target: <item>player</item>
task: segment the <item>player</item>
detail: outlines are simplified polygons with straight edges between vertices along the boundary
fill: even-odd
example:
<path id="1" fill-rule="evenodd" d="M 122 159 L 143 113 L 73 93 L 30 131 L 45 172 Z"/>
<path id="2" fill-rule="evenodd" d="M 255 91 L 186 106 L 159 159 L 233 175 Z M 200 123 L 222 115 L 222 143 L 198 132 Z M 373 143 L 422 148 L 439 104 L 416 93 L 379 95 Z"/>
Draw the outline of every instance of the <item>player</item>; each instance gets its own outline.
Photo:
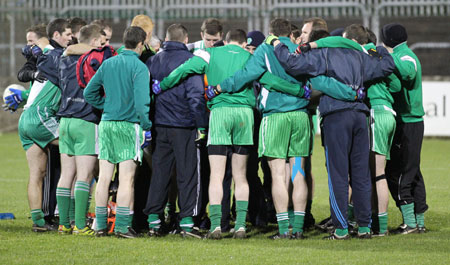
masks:
<path id="1" fill-rule="evenodd" d="M 91 105 L 87 104 L 83 96 L 83 91 L 78 85 L 76 73 L 76 68 L 78 60 L 82 54 L 72 53 L 72 50 L 84 50 L 84 53 L 101 46 L 101 28 L 96 25 L 89 25 L 81 28 L 77 38 L 80 44 L 71 45 L 65 52 L 60 61 L 59 65 L 61 96 L 61 105 L 57 115 L 61 117 L 59 131 L 60 136 L 59 141 L 59 148 L 61 156 L 62 171 L 57 190 L 57 197 L 59 213 L 59 227 L 58 232 L 61 234 L 90 235 L 94 235 L 94 231 L 86 225 L 86 216 L 89 197 L 90 184 L 97 164 L 98 145 L 97 138 L 97 125 L 100 120 L 100 112 L 94 109 Z M 74 208 L 75 226 L 71 228 L 69 215 L 71 190 L 73 185 L 74 179 L 76 179 L 74 190 L 75 210 Z"/>
<path id="2" fill-rule="evenodd" d="M 71 39 L 71 30 L 68 23 L 65 19 L 55 19 L 48 24 L 47 29 L 47 34 L 50 39 L 50 46 L 48 46 L 44 54 L 39 57 L 38 62 L 38 71 L 42 73 L 48 81 L 43 82 L 35 81 L 28 96 L 26 92 L 15 94 L 14 100 L 17 104 L 26 99 L 27 103 L 21 116 L 19 122 L 19 135 L 24 149 L 25 149 L 30 172 L 30 176 L 28 186 L 28 198 L 33 222 L 32 231 L 37 232 L 44 232 L 56 229 L 45 222 L 42 207 L 42 186 L 47 164 L 47 151 L 50 144 L 58 145 L 58 120 L 56 116 L 60 101 L 60 91 L 57 86 L 58 82 L 56 67 L 63 50 L 69 43 Z"/>
<path id="3" fill-rule="evenodd" d="M 401 87 L 400 92 L 393 94 L 394 98 L 393 108 L 397 114 L 396 119 L 396 128 L 391 151 L 391 157 L 386 166 L 386 175 L 390 192 L 397 205 L 401 210 L 404 224 L 399 227 L 395 232 L 397 233 L 406 234 L 418 232 L 422 233 L 426 231 L 424 220 L 424 214 L 428 207 L 426 203 L 426 194 L 424 181 L 420 169 L 420 154 L 422 145 L 424 130 L 423 116 L 424 112 L 422 100 L 422 75 L 420 62 L 416 55 L 409 49 L 406 42 L 408 37 L 406 29 L 398 23 L 386 24 L 382 29 L 381 36 L 383 44 L 391 53 L 395 63 L 396 69 L 394 72 L 400 81 L 396 83 Z"/>
<path id="4" fill-rule="evenodd" d="M 221 215 L 221 204 L 223 193 L 222 183 L 224 178 L 228 148 L 232 151 L 232 164 L 233 178 L 235 182 L 236 210 L 237 214 L 235 226 L 234 237 L 239 238 L 246 237 L 245 221 L 248 205 L 248 184 L 246 178 L 246 168 L 248 152 L 248 145 L 253 145 L 253 115 L 252 108 L 255 104 L 255 97 L 251 87 L 247 87 L 240 92 L 230 95 L 225 94 L 217 96 L 213 88 L 208 89 L 210 99 L 208 106 L 211 110 L 209 126 L 208 149 L 211 172 L 209 187 L 209 199 L 210 203 L 209 214 L 211 221 L 211 227 L 206 238 L 220 239 L 222 234 L 220 225 Z M 165 90 L 173 86 L 191 73 L 206 74 L 210 85 L 216 85 L 221 81 L 243 67 L 252 54 L 244 50 L 247 43 L 246 33 L 242 30 L 231 30 L 226 35 L 225 46 L 196 51 L 194 57 L 173 71 L 169 76 L 162 80 L 160 88 Z"/>
<path id="5" fill-rule="evenodd" d="M 141 144 L 148 144 L 151 139 L 151 123 L 149 116 L 150 94 L 148 90 L 149 78 L 148 68 L 138 58 L 142 52 L 147 34 L 142 28 L 132 26 L 126 29 L 123 39 L 125 46 L 122 53 L 104 61 L 85 89 L 83 94 L 87 102 L 96 108 L 103 109 L 102 119 L 99 125 L 99 149 L 100 171 L 96 191 L 96 206 L 97 236 L 107 236 L 107 201 L 109 184 L 113 175 L 115 163 L 119 165 L 119 185 L 117 195 L 117 203 L 115 229 L 116 237 L 135 238 L 138 234 L 129 226 L 130 210 L 135 173 L 137 166 L 137 162 L 141 162 L 142 156 Z M 102 85 L 105 91 L 106 97 L 102 97 L 99 92 Z"/>
<path id="6" fill-rule="evenodd" d="M 203 79 L 201 75 L 194 75 L 173 88 L 155 96 L 155 147 L 152 159 L 153 169 L 146 208 L 144 212 L 148 215 L 149 229 L 149 236 L 160 236 L 160 221 L 159 217 L 163 212 L 167 201 L 170 178 L 172 168 L 176 167 L 176 176 L 179 198 L 178 203 L 180 212 L 178 216 L 180 220 L 181 234 L 184 237 L 203 238 L 194 227 L 193 217 L 197 215 L 201 201 L 200 195 L 199 166 L 196 144 L 205 133 L 208 123 L 206 112 L 206 104 L 204 96 Z M 185 27 L 179 24 L 174 24 L 168 27 L 162 51 L 146 62 L 153 80 L 161 80 L 177 67 L 193 56 L 187 49 L 188 33 Z"/>
<path id="7" fill-rule="evenodd" d="M 327 239 L 336 240 L 349 238 L 347 216 L 342 214 L 347 212 L 348 196 L 348 176 L 351 171 L 351 176 L 356 214 L 359 226 L 358 231 L 358 238 L 370 238 L 371 208 L 370 201 L 371 187 L 369 167 L 369 150 L 368 131 L 366 122 L 367 108 L 362 102 L 345 102 L 323 95 L 320 100 L 319 108 L 323 121 L 324 144 L 329 178 L 330 200 L 332 217 L 336 230 Z M 346 83 L 355 88 L 363 87 L 363 82 L 384 76 L 393 71 L 393 61 L 385 49 L 381 49 L 380 53 L 382 59 L 369 57 L 359 52 L 346 49 L 319 49 L 298 55 L 289 53 L 288 48 L 278 41 L 274 41 L 275 53 L 280 62 L 289 74 L 296 76 L 304 74 L 317 75 L 326 73 L 342 82 Z M 336 131 L 342 132 L 336 135 Z"/>

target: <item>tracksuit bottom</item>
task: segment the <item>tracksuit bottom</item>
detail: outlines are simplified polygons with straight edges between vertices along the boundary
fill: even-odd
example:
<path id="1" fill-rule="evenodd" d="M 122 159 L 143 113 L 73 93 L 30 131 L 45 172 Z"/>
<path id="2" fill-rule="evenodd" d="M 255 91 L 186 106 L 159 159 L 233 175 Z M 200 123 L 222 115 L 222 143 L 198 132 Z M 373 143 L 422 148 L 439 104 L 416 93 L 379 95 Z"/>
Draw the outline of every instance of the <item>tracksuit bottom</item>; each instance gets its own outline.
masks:
<path id="1" fill-rule="evenodd" d="M 165 208 L 167 201 L 172 169 L 175 166 L 177 174 L 178 198 L 178 204 L 180 209 L 179 218 L 189 217 L 193 217 L 198 215 L 201 203 L 200 184 L 201 186 L 200 178 L 199 153 L 196 148 L 195 141 L 197 134 L 197 129 L 155 126 L 155 148 L 152 157 L 152 165 L 153 163 L 152 176 L 146 206 L 144 210 L 144 214 L 162 214 Z"/>
<path id="2" fill-rule="evenodd" d="M 426 191 L 423 177 L 420 170 L 420 156 L 424 132 L 424 123 L 423 121 L 414 123 L 397 123 L 397 125 L 390 153 L 391 160 L 387 161 L 386 168 L 386 176 L 390 192 L 398 207 L 408 204 L 413 203 L 415 207 L 414 212 L 417 214 L 424 213 L 428 208 L 426 201 Z"/>
<path id="3" fill-rule="evenodd" d="M 326 115 L 323 119 L 323 129 L 327 171 L 328 171 L 329 195 L 331 214 L 334 226 L 339 229 L 348 229 L 347 213 L 349 180 L 352 188 L 352 196 L 354 207 L 354 212 L 360 227 L 370 227 L 371 223 L 371 181 L 369 167 L 369 137 L 367 121 L 367 115 L 363 112 L 350 110 L 346 110 Z"/>
<path id="4" fill-rule="evenodd" d="M 49 146 L 46 175 L 43 182 L 42 210 L 45 216 L 46 222 L 51 222 L 53 217 L 55 216 L 55 210 L 57 206 L 56 195 L 56 191 L 57 185 L 59 181 L 61 171 L 60 156 L 59 150 L 58 146 L 52 145 L 47 145 Z"/>

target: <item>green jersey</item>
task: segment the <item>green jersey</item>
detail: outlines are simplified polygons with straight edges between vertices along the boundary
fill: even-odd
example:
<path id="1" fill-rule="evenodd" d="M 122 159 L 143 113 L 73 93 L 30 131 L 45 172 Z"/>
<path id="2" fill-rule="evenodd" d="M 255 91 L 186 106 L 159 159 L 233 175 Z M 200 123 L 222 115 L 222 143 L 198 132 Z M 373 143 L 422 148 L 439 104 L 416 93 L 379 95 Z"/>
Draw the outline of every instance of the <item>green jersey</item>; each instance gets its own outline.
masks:
<path id="1" fill-rule="evenodd" d="M 391 110 L 394 102 L 394 99 L 391 93 L 394 93 L 399 91 L 398 85 L 393 85 L 398 83 L 399 81 L 395 74 L 392 74 L 386 78 L 382 80 L 377 80 L 374 82 L 368 82 L 367 96 L 371 107 L 379 105 L 383 105 L 389 107 Z M 318 48 L 323 48 L 327 47 L 332 48 L 344 48 L 353 49 L 365 52 L 376 52 L 376 47 L 374 44 L 370 43 L 364 46 L 362 46 L 356 42 L 352 40 L 338 36 L 334 36 L 321 39 L 316 41 Z"/>
<path id="2" fill-rule="evenodd" d="M 393 107 L 397 114 L 397 120 L 406 123 L 410 123 L 423 121 L 424 114 L 422 92 L 422 73 L 420 61 L 417 57 L 409 48 L 405 42 L 394 47 L 392 56 L 394 60 L 396 67 L 394 71 L 395 75 L 402 81 L 395 83 L 401 86 L 401 90 L 397 93 L 393 93 L 394 101 Z"/>
<path id="3" fill-rule="evenodd" d="M 237 71 L 243 68 L 245 64 L 251 56 L 249 52 L 236 45 L 231 44 L 220 47 L 208 48 L 205 50 L 198 50 L 193 53 L 196 55 L 178 67 L 168 76 L 161 81 L 160 86 L 162 90 L 166 90 L 174 86 L 191 74 L 206 74 L 207 78 L 208 84 L 214 86 L 231 76 Z M 254 107 L 256 103 L 255 97 L 251 85 L 247 84 L 244 89 L 239 92 L 231 94 L 227 93 L 222 93 L 215 97 L 207 103 L 209 109 L 226 106 L 250 107 Z"/>
<path id="4" fill-rule="evenodd" d="M 32 87 L 29 92 L 27 100 L 27 104 L 24 106 L 24 110 L 34 107 L 39 111 L 45 111 L 47 117 L 54 117 L 59 109 L 61 97 L 61 91 L 58 86 L 49 81 L 42 82 L 35 81 Z"/>
<path id="5" fill-rule="evenodd" d="M 258 79 L 263 86 L 259 98 L 259 108 L 262 112 L 264 116 L 276 113 L 301 110 L 305 111 L 306 107 L 310 102 L 302 97 L 303 91 L 302 87 L 306 80 L 298 80 L 287 74 L 279 62 L 275 55 L 273 46 L 266 44 L 261 44 L 255 51 L 255 52 L 244 68 L 231 77 L 223 81 L 220 85 L 223 92 L 236 93 L 245 85 L 254 80 Z M 318 89 L 322 88 L 327 91 L 336 92 L 338 98 L 344 97 L 344 100 L 349 100 L 354 101 L 356 94 L 351 88 L 341 83 L 334 79 L 323 76 L 311 78 L 311 82 L 314 89 Z M 285 37 L 278 38 L 282 43 L 286 44 L 291 52 L 294 52 L 297 46 L 291 42 L 289 38 Z"/>
<path id="6" fill-rule="evenodd" d="M 102 120 L 109 121 L 127 121 L 133 123 L 139 123 L 144 130 L 150 130 L 152 124 L 149 119 L 150 93 L 149 89 L 150 79 L 148 69 L 145 64 L 140 61 L 136 52 L 128 50 L 123 50 L 121 54 L 110 58 L 102 63 L 100 67 L 88 84 L 84 91 L 84 96 L 87 102 L 96 108 L 103 109 Z M 100 89 L 103 85 L 105 92 L 105 97 L 100 96 Z"/>

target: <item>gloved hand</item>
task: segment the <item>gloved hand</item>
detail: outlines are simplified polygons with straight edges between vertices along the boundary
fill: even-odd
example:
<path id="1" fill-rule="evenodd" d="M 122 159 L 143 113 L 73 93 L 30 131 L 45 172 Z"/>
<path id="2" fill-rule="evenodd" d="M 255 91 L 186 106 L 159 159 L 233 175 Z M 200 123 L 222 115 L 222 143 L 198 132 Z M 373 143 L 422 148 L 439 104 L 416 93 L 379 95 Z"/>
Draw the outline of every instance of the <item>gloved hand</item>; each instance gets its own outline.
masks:
<path id="1" fill-rule="evenodd" d="M 279 38 L 274 35 L 269 35 L 265 40 L 264 42 L 269 45 L 273 45 L 273 43 L 277 40 L 279 40 L 277 39 Z"/>
<path id="2" fill-rule="evenodd" d="M 152 89 L 153 93 L 157 95 L 157 94 L 161 93 L 160 81 L 156 80 L 154 80 L 152 85 Z"/>
<path id="3" fill-rule="evenodd" d="M 6 104 L 2 104 L 2 107 L 4 111 L 10 111 L 12 113 L 16 111 L 16 109 L 12 109 L 5 103 Z"/>
<path id="4" fill-rule="evenodd" d="M 13 93 L 5 98 L 5 102 L 9 109 L 16 111 L 19 105 L 23 100 L 21 92 L 23 91 L 17 89 L 11 88 L 8 89 Z"/>
<path id="5" fill-rule="evenodd" d="M 195 139 L 195 143 L 197 147 L 201 147 L 206 145 L 207 139 L 207 133 L 206 129 L 202 128 L 199 128 L 197 131 L 197 138 Z"/>
<path id="6" fill-rule="evenodd" d="M 25 45 L 22 49 L 22 54 L 27 60 L 33 56 L 31 49 L 32 46 L 30 45 Z"/>
<path id="7" fill-rule="evenodd" d="M 206 94 L 209 100 L 213 99 L 215 97 L 220 94 L 220 91 L 218 91 L 216 86 L 212 86 L 208 85 L 206 92 Z"/>
<path id="8" fill-rule="evenodd" d="M 311 50 L 311 45 L 308 43 L 304 43 L 306 44 L 299 45 L 296 50 L 295 52 L 298 54 L 305 53 Z"/>
<path id="9" fill-rule="evenodd" d="M 144 142 L 141 146 L 141 149 L 143 149 L 149 145 L 152 139 L 151 132 L 152 131 L 143 131 Z"/>
<path id="10" fill-rule="evenodd" d="M 39 71 L 37 71 L 33 73 L 33 80 L 43 83 L 43 82 L 47 81 L 47 78 Z"/>
<path id="11" fill-rule="evenodd" d="M 41 55 L 42 55 L 43 52 L 41 48 L 37 45 L 33 45 L 31 48 L 31 53 L 32 51 L 33 56 L 37 58 L 38 57 Z"/>
<path id="12" fill-rule="evenodd" d="M 311 98 L 312 89 L 311 88 L 309 85 L 304 85 L 303 87 L 304 91 L 303 98 L 306 98 L 304 99 L 310 100 Z"/>
<path id="13" fill-rule="evenodd" d="M 356 95 L 355 100 L 358 101 L 363 101 L 365 99 L 366 95 L 365 88 L 363 87 L 361 87 L 356 90 Z"/>

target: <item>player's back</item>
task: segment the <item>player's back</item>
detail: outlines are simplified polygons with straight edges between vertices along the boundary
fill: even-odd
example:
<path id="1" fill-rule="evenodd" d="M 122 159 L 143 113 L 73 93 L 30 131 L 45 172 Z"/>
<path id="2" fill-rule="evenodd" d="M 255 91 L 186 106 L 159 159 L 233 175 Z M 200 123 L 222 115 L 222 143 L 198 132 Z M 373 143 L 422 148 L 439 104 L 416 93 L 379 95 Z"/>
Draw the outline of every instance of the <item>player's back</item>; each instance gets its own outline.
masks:
<path id="1" fill-rule="evenodd" d="M 203 57 L 208 63 L 208 67 L 206 70 L 206 74 L 209 85 L 217 85 L 225 79 L 233 75 L 237 71 L 243 68 L 252 54 L 237 45 L 230 44 L 221 47 L 209 48 L 204 51 L 198 50 L 194 55 Z M 209 108 L 220 106 L 224 106 L 237 105 L 253 107 L 255 106 L 256 102 L 254 94 L 250 83 L 246 87 L 239 92 L 231 94 L 224 93 L 207 102 Z"/>

